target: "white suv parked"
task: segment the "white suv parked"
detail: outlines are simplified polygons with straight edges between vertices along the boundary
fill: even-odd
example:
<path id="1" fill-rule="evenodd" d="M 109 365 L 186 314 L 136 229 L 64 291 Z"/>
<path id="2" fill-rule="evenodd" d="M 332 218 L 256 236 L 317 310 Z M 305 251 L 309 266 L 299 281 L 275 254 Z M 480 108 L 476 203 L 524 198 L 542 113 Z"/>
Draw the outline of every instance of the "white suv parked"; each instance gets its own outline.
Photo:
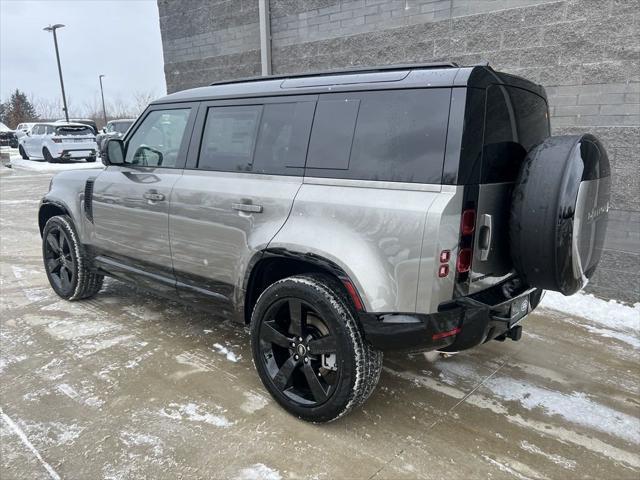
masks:
<path id="1" fill-rule="evenodd" d="M 27 134 L 27 132 L 30 132 L 35 123 L 31 122 L 27 122 L 19 124 L 16 128 L 15 133 L 15 134 L 18 139 L 19 140 Z"/>
<path id="2" fill-rule="evenodd" d="M 72 123 L 65 124 L 55 123 L 38 123 L 33 126 L 30 132 L 20 139 L 19 152 L 23 159 L 43 159 L 50 163 L 75 159 L 85 159 L 89 162 L 95 162 L 97 150 L 94 131 L 87 125 Z"/>

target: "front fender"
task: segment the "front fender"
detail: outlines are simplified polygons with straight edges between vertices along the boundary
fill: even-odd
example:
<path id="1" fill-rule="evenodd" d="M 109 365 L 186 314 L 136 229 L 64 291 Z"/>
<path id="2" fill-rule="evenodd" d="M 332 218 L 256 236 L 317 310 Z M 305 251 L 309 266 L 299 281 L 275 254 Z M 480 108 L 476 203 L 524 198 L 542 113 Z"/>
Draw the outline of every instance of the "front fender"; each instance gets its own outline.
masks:
<path id="1" fill-rule="evenodd" d="M 47 219 L 46 210 L 55 207 L 61 210 L 71 218 L 82 243 L 87 243 L 88 236 L 87 227 L 87 221 L 83 213 L 84 203 L 84 191 L 87 179 L 98 176 L 101 170 L 90 169 L 88 170 L 77 170 L 61 172 L 54 176 L 51 182 L 50 191 L 41 199 L 39 210 L 39 217 L 40 231 L 44 227 L 43 222 L 43 218 Z"/>

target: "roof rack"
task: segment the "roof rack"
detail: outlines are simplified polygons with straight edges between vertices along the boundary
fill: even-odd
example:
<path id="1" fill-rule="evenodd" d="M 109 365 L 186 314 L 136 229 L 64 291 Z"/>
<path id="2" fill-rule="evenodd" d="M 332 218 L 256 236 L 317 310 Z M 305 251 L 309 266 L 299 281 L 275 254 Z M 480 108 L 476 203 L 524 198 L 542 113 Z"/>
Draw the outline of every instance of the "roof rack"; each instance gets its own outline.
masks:
<path id="1" fill-rule="evenodd" d="M 439 63 L 395 64 L 370 67 L 362 67 L 347 69 L 335 69 L 323 71 L 304 73 L 289 74 L 262 76 L 245 77 L 236 79 L 212 82 L 209 86 L 231 84 L 249 82 L 273 80 L 294 78 L 344 74 L 357 73 L 372 73 L 386 71 L 414 69 L 445 68 L 459 68 L 459 65 L 453 62 L 441 62 Z"/>

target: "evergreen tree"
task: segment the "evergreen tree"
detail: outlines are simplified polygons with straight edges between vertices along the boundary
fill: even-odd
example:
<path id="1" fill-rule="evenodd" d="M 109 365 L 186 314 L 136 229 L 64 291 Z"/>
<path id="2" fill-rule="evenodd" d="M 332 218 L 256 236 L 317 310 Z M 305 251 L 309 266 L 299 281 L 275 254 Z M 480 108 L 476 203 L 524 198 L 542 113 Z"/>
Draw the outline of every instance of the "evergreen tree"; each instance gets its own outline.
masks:
<path id="1" fill-rule="evenodd" d="M 10 128 L 14 128 L 20 123 L 33 121 L 37 119 L 37 114 L 35 109 L 24 93 L 16 89 L 9 100 L 9 101 L 4 104 L 3 115 L 4 119 L 3 122 Z"/>

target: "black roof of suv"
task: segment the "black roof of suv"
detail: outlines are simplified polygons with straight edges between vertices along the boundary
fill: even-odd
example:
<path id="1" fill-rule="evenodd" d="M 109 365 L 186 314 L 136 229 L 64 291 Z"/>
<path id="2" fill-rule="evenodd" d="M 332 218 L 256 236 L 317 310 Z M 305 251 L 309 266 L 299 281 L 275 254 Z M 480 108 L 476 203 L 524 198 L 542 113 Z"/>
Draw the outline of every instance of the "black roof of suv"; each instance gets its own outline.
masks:
<path id="1" fill-rule="evenodd" d="M 437 87 L 466 87 L 485 88 L 492 84 L 501 84 L 519 87 L 532 91 L 546 98 L 543 87 L 530 81 L 520 77 L 495 71 L 487 65 L 459 66 L 453 63 L 431 63 L 429 64 L 405 64 L 287 75 L 256 77 L 217 82 L 205 87 L 199 87 L 170 94 L 154 101 L 155 104 L 213 99 L 236 98 L 257 96 L 272 96 L 361 90 L 365 84 L 367 90 L 383 89 Z"/>

